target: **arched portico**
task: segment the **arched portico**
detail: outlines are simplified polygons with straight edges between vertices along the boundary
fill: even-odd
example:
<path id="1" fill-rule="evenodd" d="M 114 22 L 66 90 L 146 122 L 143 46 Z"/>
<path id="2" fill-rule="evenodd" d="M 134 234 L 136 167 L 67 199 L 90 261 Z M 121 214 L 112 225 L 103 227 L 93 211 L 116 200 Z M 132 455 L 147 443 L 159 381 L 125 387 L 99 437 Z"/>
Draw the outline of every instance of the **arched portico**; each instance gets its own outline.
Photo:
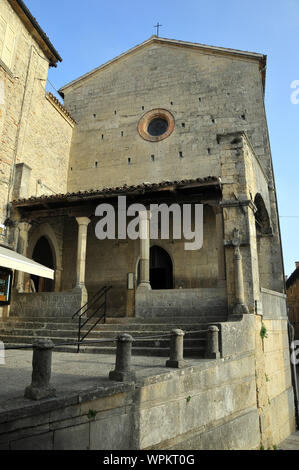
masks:
<path id="1" fill-rule="evenodd" d="M 37 259 L 40 256 L 33 250 L 36 250 L 37 245 L 41 239 L 46 239 L 46 242 L 43 242 L 45 248 L 47 242 L 51 251 L 53 259 L 53 268 L 55 272 L 54 285 L 53 290 L 57 292 L 61 290 L 61 283 L 62 261 L 62 257 L 61 250 L 58 243 L 57 238 L 53 229 L 51 225 L 47 223 L 39 225 L 37 228 L 32 229 L 29 234 L 29 239 L 27 253 L 28 257 L 42 263 L 42 261 Z"/>

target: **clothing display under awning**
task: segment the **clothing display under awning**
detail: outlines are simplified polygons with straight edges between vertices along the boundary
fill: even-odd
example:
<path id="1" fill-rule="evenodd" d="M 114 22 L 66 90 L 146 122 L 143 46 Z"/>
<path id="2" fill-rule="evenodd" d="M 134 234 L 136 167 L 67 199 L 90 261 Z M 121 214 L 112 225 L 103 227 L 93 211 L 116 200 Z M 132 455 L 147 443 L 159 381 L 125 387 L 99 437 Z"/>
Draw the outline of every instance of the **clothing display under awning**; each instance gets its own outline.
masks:
<path id="1" fill-rule="evenodd" d="M 6 248 L 0 246 L 0 267 L 3 267 L 31 274 L 50 279 L 54 279 L 54 270 L 40 264 L 16 252 Z"/>

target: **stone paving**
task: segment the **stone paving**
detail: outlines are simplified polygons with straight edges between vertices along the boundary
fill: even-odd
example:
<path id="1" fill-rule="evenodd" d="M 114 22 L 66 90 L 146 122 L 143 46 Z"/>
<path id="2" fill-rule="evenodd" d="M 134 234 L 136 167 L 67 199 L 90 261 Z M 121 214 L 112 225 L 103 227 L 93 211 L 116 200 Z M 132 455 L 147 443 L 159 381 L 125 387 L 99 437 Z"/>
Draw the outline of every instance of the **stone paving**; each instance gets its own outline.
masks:
<path id="1" fill-rule="evenodd" d="M 285 440 L 279 445 L 279 449 L 286 450 L 299 450 L 299 431 L 297 431 L 293 433 Z"/>
<path id="2" fill-rule="evenodd" d="M 115 363 L 115 355 L 104 355 L 82 354 L 54 352 L 52 359 L 52 368 L 51 385 L 55 387 L 57 397 L 80 391 L 80 392 L 89 390 L 97 386 L 107 386 L 116 383 L 108 379 L 109 372 L 114 369 Z M 33 403 L 32 401 L 24 398 L 24 390 L 31 383 L 32 365 L 32 350 L 6 350 L 5 364 L 0 366 L 0 413 Z M 132 356 L 132 368 L 136 373 L 137 380 L 143 378 L 156 376 L 174 370 L 165 367 L 166 357 L 154 357 Z M 191 360 L 187 361 L 190 366 L 193 364 L 199 364 L 199 360 Z M 208 360 L 200 360 L 205 365 Z"/>

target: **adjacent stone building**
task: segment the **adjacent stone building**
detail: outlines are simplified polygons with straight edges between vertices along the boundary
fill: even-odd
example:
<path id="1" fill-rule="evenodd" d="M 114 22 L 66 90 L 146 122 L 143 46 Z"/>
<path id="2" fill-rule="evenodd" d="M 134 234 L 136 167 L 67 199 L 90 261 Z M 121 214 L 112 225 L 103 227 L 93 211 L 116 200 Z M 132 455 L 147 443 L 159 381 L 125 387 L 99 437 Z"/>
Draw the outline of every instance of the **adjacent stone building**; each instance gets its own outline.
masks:
<path id="1" fill-rule="evenodd" d="M 296 267 L 292 274 L 287 278 L 286 282 L 287 302 L 289 310 L 288 315 L 289 313 L 289 319 L 291 323 L 295 329 L 295 339 L 298 340 L 299 338 L 299 262 L 296 262 L 295 265 Z"/>
<path id="2" fill-rule="evenodd" d="M 110 286 L 107 308 L 109 317 L 155 320 L 195 317 L 198 324 L 217 323 L 221 330 L 222 358 L 235 358 L 250 350 L 250 370 L 254 378 L 254 404 L 245 402 L 227 411 L 227 421 L 243 419 L 244 413 L 250 413 L 253 433 L 260 433 L 261 445 L 270 446 L 286 437 L 294 428 L 294 401 L 290 369 L 285 288 L 275 186 L 264 102 L 266 67 L 266 55 L 154 37 L 61 88 L 64 106 L 44 89 L 49 65 L 56 65 L 60 57 L 21 1 L 11 0 L 1 3 L 1 14 L 16 36 L 10 64 L 0 63 L 5 96 L 2 112 L 1 183 L 2 220 L 7 243 L 13 244 L 25 255 L 55 270 L 55 283 L 24 275 L 16 276 L 10 317 L 69 317 L 104 286 Z M 175 204 L 203 204 L 203 246 L 197 250 L 185 250 L 185 239 L 177 239 L 171 230 L 169 239 L 150 239 L 150 204 Z M 99 240 L 96 235 L 97 207 L 102 203 L 113 205 L 120 222 L 119 196 L 126 196 L 127 204 L 142 204 L 145 209 L 141 223 L 147 236 L 142 240 L 132 240 L 122 235 L 113 239 Z M 243 316 L 249 317 L 244 331 Z M 124 220 L 128 224 L 132 219 L 132 213 Z M 246 428 L 239 440 L 246 440 Z"/>

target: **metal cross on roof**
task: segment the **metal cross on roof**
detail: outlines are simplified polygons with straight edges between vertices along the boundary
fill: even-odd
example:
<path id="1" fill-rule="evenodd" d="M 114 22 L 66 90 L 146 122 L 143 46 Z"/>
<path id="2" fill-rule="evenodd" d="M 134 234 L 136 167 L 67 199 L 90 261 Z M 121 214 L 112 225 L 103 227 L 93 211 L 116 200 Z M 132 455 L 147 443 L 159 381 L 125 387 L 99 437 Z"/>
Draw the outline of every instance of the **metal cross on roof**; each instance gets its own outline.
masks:
<path id="1" fill-rule="evenodd" d="M 157 29 L 157 37 L 159 37 L 159 28 L 163 26 L 164 25 L 159 24 L 159 23 L 158 21 L 157 25 L 153 26 Z"/>

